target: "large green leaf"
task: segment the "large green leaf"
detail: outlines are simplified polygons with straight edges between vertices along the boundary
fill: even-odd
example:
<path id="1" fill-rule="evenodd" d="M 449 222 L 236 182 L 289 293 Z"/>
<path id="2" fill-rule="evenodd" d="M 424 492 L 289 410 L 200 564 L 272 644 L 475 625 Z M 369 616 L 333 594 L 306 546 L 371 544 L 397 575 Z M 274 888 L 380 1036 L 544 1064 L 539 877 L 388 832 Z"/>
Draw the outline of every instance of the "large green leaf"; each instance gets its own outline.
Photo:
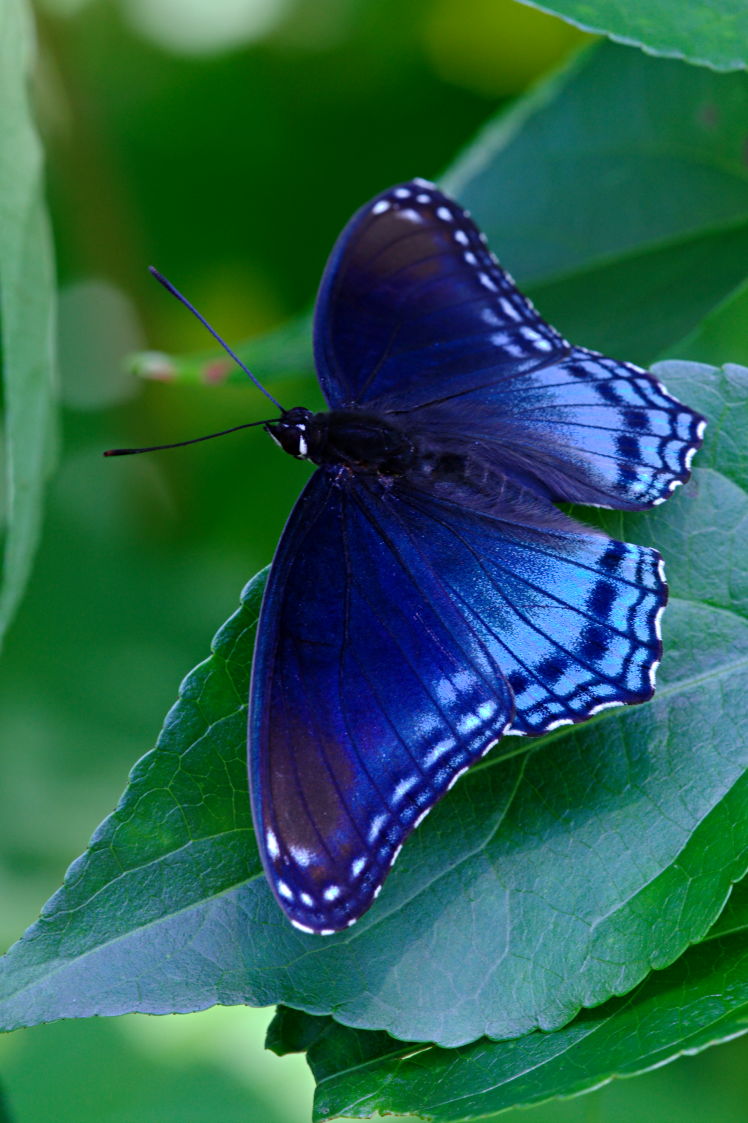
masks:
<path id="1" fill-rule="evenodd" d="M 527 1106 L 553 1097 L 574 1095 L 594 1089 L 617 1076 L 633 1075 L 748 1031 L 748 927 L 733 927 L 733 934 L 712 938 L 691 949 L 666 971 L 657 972 L 625 998 L 613 999 L 595 1010 L 582 1012 L 571 1024 L 551 1034 L 533 1033 L 517 1041 L 491 1042 L 483 1040 L 457 1050 L 404 1045 L 385 1034 L 350 1030 L 327 1018 L 316 1018 L 286 1009 L 279 1010 L 268 1034 L 268 1046 L 280 1054 L 305 1049 L 317 1082 L 314 1118 L 320 1120 L 338 1116 L 365 1118 L 373 1114 L 408 1113 L 448 1123 L 481 1118 L 517 1105 Z"/>
<path id="2" fill-rule="evenodd" d="M 748 75 L 718 74 L 676 62 L 657 60 L 608 42 L 582 52 L 575 61 L 491 122 L 444 177 L 442 184 L 470 208 L 503 262 L 533 298 L 541 313 L 576 342 L 646 363 L 654 361 L 694 329 L 746 276 L 748 213 L 748 166 L 745 160 L 745 123 L 748 118 Z M 258 374 L 271 376 L 311 368 L 309 318 L 304 317 L 266 338 L 245 344 L 240 354 Z M 218 361 L 202 355 L 140 363 L 139 372 L 192 380 L 209 376 Z M 246 380 L 241 371 L 227 372 L 232 381 Z M 714 362 L 702 348 L 696 357 Z M 719 359 L 736 358 L 720 349 Z M 218 370 L 228 371 L 222 358 Z"/>
<path id="3" fill-rule="evenodd" d="M 0 8 L 0 271 L 0 348 L 4 399 L 5 523 L 2 582 L 0 593 L 0 641 L 23 594 L 39 534 L 44 484 L 53 440 L 54 286 L 51 243 L 43 197 L 41 150 L 30 115 L 27 92 L 33 45 L 29 13 L 23 0 L 7 0 Z"/>
<path id="4" fill-rule="evenodd" d="M 13 1123 L 13 1119 L 5 1097 L 1 1088 L 0 1089 L 0 1123 Z"/>
<path id="5" fill-rule="evenodd" d="M 668 345 L 669 355 L 696 361 L 720 363 L 730 362 L 748 364 L 748 281 L 743 281 L 679 343 Z"/>
<path id="6" fill-rule="evenodd" d="M 658 694 L 648 706 L 609 711 L 581 728 L 557 730 L 535 751 L 511 738 L 463 778 L 410 840 L 374 908 L 350 931 L 327 939 L 300 934 L 283 919 L 261 875 L 250 827 L 244 761 L 247 678 L 261 580 L 250 584 L 242 608 L 218 635 L 213 657 L 188 677 L 156 749 L 136 766 L 120 807 L 101 827 L 38 922 L 1 962 L 0 1023 L 4 1028 L 67 1016 L 138 1011 L 193 1010 L 216 1002 L 283 1003 L 367 1029 L 386 1029 L 396 1036 L 456 1045 L 486 1034 L 501 1038 L 562 1025 L 580 1010 L 630 990 L 654 967 L 665 967 L 708 931 L 748 861 L 748 823 L 745 816 L 748 716 L 743 705 L 748 677 L 748 477 L 748 370 L 670 363 L 658 371 L 674 391 L 712 418 L 712 439 L 691 483 L 664 507 L 639 517 L 608 513 L 609 528 L 630 539 L 656 543 L 667 559 L 673 599 L 665 617 L 665 657 Z"/>
<path id="7" fill-rule="evenodd" d="M 654 357 L 665 353 L 688 358 L 711 359 L 714 334 L 707 326 L 713 309 L 733 296 L 735 288 L 744 282 L 748 257 L 748 222 L 673 241 L 669 245 L 617 256 L 613 261 L 577 270 L 565 279 L 531 287 L 532 298 L 545 317 L 572 340 L 583 339 L 586 346 L 648 366 Z M 683 352 L 672 342 L 686 336 L 695 324 L 701 324 L 702 346 L 686 345 Z M 714 349 L 726 361 L 737 359 L 727 339 Z M 723 330 L 725 314 L 722 310 L 718 331 Z M 643 314 L 645 309 L 657 309 L 657 315 Z"/>
<path id="8" fill-rule="evenodd" d="M 686 59 L 690 62 L 722 70 L 745 69 L 748 64 L 748 10 L 743 0 L 629 0 L 625 3 L 615 0 L 552 0 L 542 3 L 531 0 L 520 0 L 528 5 L 561 17 L 584 30 L 607 35 L 621 42 L 641 47 L 655 54 Z"/>
<path id="9" fill-rule="evenodd" d="M 444 184 L 472 210 L 500 257 L 522 284 L 542 285 L 570 276 L 574 271 L 611 263 L 616 257 L 649 250 L 748 218 L 748 166 L 743 158 L 748 101 L 748 75 L 721 75 L 669 61 L 657 60 L 609 42 L 583 51 L 574 63 L 486 127 L 445 178 Z"/>

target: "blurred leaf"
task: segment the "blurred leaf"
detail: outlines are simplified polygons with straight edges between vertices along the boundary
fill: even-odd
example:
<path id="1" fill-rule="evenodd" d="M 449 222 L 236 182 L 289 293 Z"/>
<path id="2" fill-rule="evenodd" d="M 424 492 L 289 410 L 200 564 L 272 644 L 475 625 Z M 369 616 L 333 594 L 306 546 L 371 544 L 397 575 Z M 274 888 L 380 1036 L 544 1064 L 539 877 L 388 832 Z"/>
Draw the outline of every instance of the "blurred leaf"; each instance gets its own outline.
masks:
<path id="1" fill-rule="evenodd" d="M 308 313 L 267 334 L 253 339 L 237 351 L 267 389 L 272 387 L 274 378 L 284 375 L 312 372 L 312 321 Z M 155 352 L 141 352 L 130 357 L 129 368 L 133 374 L 144 379 L 163 381 L 178 379 L 183 382 L 209 384 L 222 383 L 247 384 L 247 376 L 227 355 L 206 351 L 197 354 L 175 357 Z"/>
<path id="2" fill-rule="evenodd" d="M 458 1122 L 494 1114 L 513 1106 L 532 1104 L 593 1089 L 614 1078 L 639 1073 L 748 1031 L 748 937 L 745 931 L 708 941 L 691 949 L 666 971 L 656 972 L 627 998 L 611 1000 L 596 1010 L 583 1012 L 571 1024 L 551 1034 L 534 1033 L 515 1041 L 493 1042 L 482 1040 L 456 1050 L 408 1046 L 382 1035 L 349 1030 L 328 1019 L 317 1019 L 316 1038 L 308 1058 L 318 1083 L 314 1117 L 319 1120 L 340 1116 L 363 1118 L 376 1113 L 411 1112 L 427 1119 Z"/>
<path id="3" fill-rule="evenodd" d="M 443 178 L 444 187 L 472 211 L 499 256 L 546 317 L 576 342 L 647 364 L 655 360 L 700 324 L 746 276 L 748 225 L 748 165 L 745 158 L 748 76 L 718 74 L 681 63 L 658 60 L 608 42 L 580 53 L 574 61 L 489 123 Z M 238 353 L 259 376 L 312 369 L 309 319 L 307 315 L 263 339 L 243 344 Z M 168 378 L 202 379 L 215 361 L 203 356 L 165 359 Z M 715 362 L 705 346 L 694 357 Z M 738 359 L 721 348 L 716 361 Z M 231 372 L 231 381 L 241 381 L 241 372 Z M 656 307 L 656 316 L 642 313 Z"/>
<path id="4" fill-rule="evenodd" d="M 5 1097 L 2 1088 L 0 1088 L 0 1123 L 13 1123 L 13 1119 Z"/>
<path id="5" fill-rule="evenodd" d="M 576 271 L 564 279 L 531 288 L 532 298 L 542 315 L 571 340 L 583 339 L 584 345 L 607 354 L 623 356 L 646 367 L 656 358 L 666 353 L 679 357 L 713 361 L 715 334 L 706 328 L 715 305 L 726 299 L 745 278 L 748 259 L 748 222 L 675 241 L 671 244 L 617 257 L 612 261 Z M 687 334 L 694 324 L 701 324 L 696 333 L 704 343 L 685 352 L 674 342 Z M 740 354 L 734 353 L 727 339 L 717 349 L 725 362 L 740 361 Z M 656 309 L 656 315 L 644 314 L 644 309 Z"/>
<path id="6" fill-rule="evenodd" d="M 686 59 L 690 62 L 720 70 L 739 70 L 748 67 L 748 10 L 742 0 L 639 0 L 623 4 L 615 0 L 553 0 L 541 4 L 531 0 L 520 0 L 527 5 L 559 16 L 583 30 L 607 35 L 618 41 L 640 47 L 654 54 Z"/>
<path id="7" fill-rule="evenodd" d="M 0 594 L 0 642 L 14 614 L 26 584 L 39 535 L 44 483 L 48 468 L 53 430 L 52 386 L 53 382 L 54 283 L 51 242 L 43 196 L 41 151 L 30 113 L 27 90 L 33 55 L 32 27 L 25 0 L 6 0 L 0 20 L 0 129 L 3 139 L 0 148 L 0 335 L 4 404 L 4 432 L 7 506 L 3 564 L 3 582 Z"/>
<path id="8" fill-rule="evenodd" d="M 19 1123 L 296 1123 L 302 1116 L 284 1103 L 285 1097 L 255 1075 L 245 1042 L 245 1067 L 221 1064 L 210 1045 L 200 1047 L 200 1036 L 216 1032 L 216 1020 L 204 1015 L 206 1023 L 192 1025 L 192 1040 L 186 1027 L 160 1023 L 159 1031 L 130 1019 L 117 1021 L 97 1019 L 39 1027 L 14 1040 L 4 1063 L 5 1085 Z M 251 1041 L 251 1021 L 245 1032 Z M 180 1029 L 186 1037 L 179 1043 Z M 6 1122 L 0 1110 L 0 1123 Z"/>
<path id="9" fill-rule="evenodd" d="M 748 823 L 744 814 L 748 734 L 744 703 L 748 657 L 748 479 L 748 371 L 668 362 L 657 370 L 673 391 L 713 418 L 712 440 L 691 484 L 664 507 L 641 516 L 605 513 L 606 526 L 624 538 L 655 543 L 667 558 L 673 600 L 665 617 L 665 659 L 659 692 L 648 706 L 611 711 L 582 727 L 558 729 L 535 751 L 509 741 L 466 776 L 414 834 L 373 909 L 350 931 L 324 939 L 292 930 L 271 897 L 253 845 L 246 790 L 245 739 L 247 683 L 262 577 L 249 584 L 242 608 L 219 633 L 212 657 L 188 676 L 156 749 L 137 765 L 119 808 L 101 827 L 35 925 L 2 961 L 0 1015 L 3 1028 L 95 1013 L 188 1011 L 217 1003 L 285 1004 L 365 1028 L 385 1029 L 400 1037 L 459 1044 L 483 1034 L 505 1037 L 562 1025 L 580 1010 L 632 989 L 653 967 L 665 967 L 709 930 L 746 865 Z"/>
<path id="10" fill-rule="evenodd" d="M 619 255 L 625 258 L 748 219 L 748 165 L 744 159 L 748 105 L 748 75 L 721 75 L 676 62 L 659 60 L 607 42 L 579 53 L 574 62 L 518 102 L 484 129 L 444 179 L 444 185 L 472 210 L 505 265 L 524 286 L 543 285 L 566 278 L 577 270 L 611 264 Z"/>
<path id="11" fill-rule="evenodd" d="M 671 344 L 668 349 L 671 355 L 696 361 L 722 363 L 730 362 L 748 364 L 748 280 L 739 285 L 679 343 Z"/>

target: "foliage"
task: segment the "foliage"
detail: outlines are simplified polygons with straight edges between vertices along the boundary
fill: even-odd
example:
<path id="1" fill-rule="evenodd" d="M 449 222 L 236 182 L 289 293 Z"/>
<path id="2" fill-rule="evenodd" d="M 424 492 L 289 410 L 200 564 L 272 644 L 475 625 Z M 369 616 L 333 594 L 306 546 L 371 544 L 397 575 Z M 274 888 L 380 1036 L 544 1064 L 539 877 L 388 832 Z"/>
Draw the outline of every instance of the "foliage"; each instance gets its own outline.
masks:
<path id="1" fill-rule="evenodd" d="M 32 38 L 29 14 L 23 0 L 7 0 L 0 21 L 0 122 L 3 140 L 0 150 L 0 347 L 4 409 L 4 538 L 2 584 L 0 591 L 0 642 L 12 619 L 26 584 L 40 531 L 43 489 L 51 457 L 53 437 L 53 373 L 54 285 L 51 244 L 43 193 L 41 148 L 30 116 L 27 87 L 32 61 Z"/>
<path id="2" fill-rule="evenodd" d="M 606 34 L 621 42 L 641 47 L 654 54 L 685 59 L 690 62 L 720 70 L 745 69 L 748 62 L 746 47 L 748 40 L 748 13 L 741 0 L 686 0 L 637 0 L 623 5 L 613 0 L 552 0 L 539 4 L 534 0 L 520 1 L 553 13 L 586 30 Z"/>

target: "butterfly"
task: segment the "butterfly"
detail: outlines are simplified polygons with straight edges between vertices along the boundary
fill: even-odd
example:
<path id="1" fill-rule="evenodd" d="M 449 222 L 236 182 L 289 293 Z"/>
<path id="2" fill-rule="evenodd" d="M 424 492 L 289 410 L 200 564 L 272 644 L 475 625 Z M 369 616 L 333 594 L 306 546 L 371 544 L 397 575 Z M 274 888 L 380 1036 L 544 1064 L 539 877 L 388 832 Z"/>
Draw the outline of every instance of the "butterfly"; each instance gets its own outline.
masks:
<path id="1" fill-rule="evenodd" d="M 250 690 L 248 749 L 252 810 L 261 858 L 272 891 L 291 923 L 306 933 L 329 934 L 350 927 L 372 905 L 407 836 L 464 772 L 506 735 L 538 736 L 566 723 L 582 722 L 605 708 L 649 700 L 662 651 L 660 621 L 668 597 L 661 557 L 655 549 L 621 542 L 579 524 L 554 505 L 559 501 L 636 511 L 662 504 L 689 476 L 692 457 L 701 443 L 706 422 L 640 368 L 570 344 L 541 318 L 496 259 L 470 216 L 429 181 L 416 179 L 383 192 L 359 210 L 342 231 L 322 277 L 314 318 L 314 359 L 329 411 L 285 410 L 264 426 L 286 452 L 317 466 L 293 509 L 273 559 L 260 617 Z"/>
<path id="2" fill-rule="evenodd" d="M 334 247 L 321 282 L 314 320 L 314 357 L 329 413 L 291 410 L 267 428 L 286 452 L 318 465 L 290 516 L 273 561 L 261 614 L 252 677 L 249 725 L 249 766 L 254 820 L 265 872 L 281 908 L 300 930 L 327 934 L 352 925 L 372 904 L 405 839 L 463 772 L 507 734 L 537 736 L 566 723 L 580 722 L 607 707 L 649 700 L 661 654 L 660 619 L 668 596 L 661 557 L 654 549 L 620 542 L 581 526 L 555 507 L 556 500 L 636 511 L 662 503 L 687 477 L 706 425 L 703 418 L 674 399 L 652 375 L 634 366 L 570 344 L 541 318 L 496 259 L 468 214 L 428 181 L 416 179 L 380 194 L 351 218 Z"/>

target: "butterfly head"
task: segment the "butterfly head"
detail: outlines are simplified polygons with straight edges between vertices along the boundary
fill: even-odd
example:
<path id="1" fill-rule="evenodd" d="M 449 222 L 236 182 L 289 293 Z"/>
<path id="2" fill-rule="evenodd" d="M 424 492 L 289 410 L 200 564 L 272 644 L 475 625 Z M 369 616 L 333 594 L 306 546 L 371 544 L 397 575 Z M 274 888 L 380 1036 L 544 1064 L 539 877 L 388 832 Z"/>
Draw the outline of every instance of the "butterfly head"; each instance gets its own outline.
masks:
<path id="1" fill-rule="evenodd" d="M 290 455 L 298 459 L 313 459 L 320 443 L 320 427 L 316 422 L 316 415 L 304 407 L 295 407 L 284 412 L 278 420 L 267 422 L 265 426 L 266 430 L 279 446 Z"/>

